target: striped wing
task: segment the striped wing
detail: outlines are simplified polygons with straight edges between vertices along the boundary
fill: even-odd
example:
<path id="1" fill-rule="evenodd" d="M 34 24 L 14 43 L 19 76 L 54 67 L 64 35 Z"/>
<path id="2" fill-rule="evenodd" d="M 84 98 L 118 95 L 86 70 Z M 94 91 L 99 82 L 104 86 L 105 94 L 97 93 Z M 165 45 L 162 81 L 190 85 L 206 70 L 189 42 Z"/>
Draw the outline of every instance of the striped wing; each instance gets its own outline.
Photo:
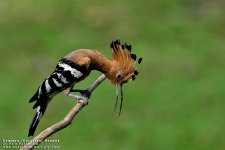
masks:
<path id="1" fill-rule="evenodd" d="M 56 94 L 64 90 L 80 80 L 80 78 L 82 78 L 85 73 L 87 69 L 83 66 L 76 65 L 75 63 L 64 58 L 59 61 L 54 72 L 47 78 L 44 81 L 39 87 L 35 95 L 31 98 L 29 102 L 33 102 L 33 101 L 37 100 L 33 108 L 35 108 L 41 104 L 44 103 L 47 105 L 48 101 Z"/>
<path id="2" fill-rule="evenodd" d="M 29 102 L 31 102 L 36 101 L 35 106 L 34 104 L 33 108 L 37 108 L 36 111 L 35 116 L 34 116 L 30 126 L 28 136 L 33 136 L 41 118 L 44 114 L 48 104 L 53 97 L 54 95 L 71 86 L 76 82 L 77 82 L 83 77 L 85 73 L 85 69 L 81 66 L 77 65 L 74 63 L 66 59 L 61 59 L 63 60 L 60 60 L 56 67 L 55 71 L 46 79 L 44 81 L 39 87 L 37 91 L 33 97 L 31 98 Z"/>

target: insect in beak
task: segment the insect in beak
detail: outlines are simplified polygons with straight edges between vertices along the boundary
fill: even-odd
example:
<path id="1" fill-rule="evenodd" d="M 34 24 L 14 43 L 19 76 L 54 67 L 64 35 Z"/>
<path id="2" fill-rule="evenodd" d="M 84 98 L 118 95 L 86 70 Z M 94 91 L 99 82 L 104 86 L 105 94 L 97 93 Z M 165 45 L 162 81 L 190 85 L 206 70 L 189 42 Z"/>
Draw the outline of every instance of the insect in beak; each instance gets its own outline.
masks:
<path id="1" fill-rule="evenodd" d="M 118 102 L 119 94 L 118 96 L 120 90 L 120 105 L 118 117 L 119 117 L 122 111 L 123 101 L 123 95 L 122 84 L 118 85 L 117 83 L 116 86 L 116 101 L 114 109 L 114 114 L 115 114 Z"/>

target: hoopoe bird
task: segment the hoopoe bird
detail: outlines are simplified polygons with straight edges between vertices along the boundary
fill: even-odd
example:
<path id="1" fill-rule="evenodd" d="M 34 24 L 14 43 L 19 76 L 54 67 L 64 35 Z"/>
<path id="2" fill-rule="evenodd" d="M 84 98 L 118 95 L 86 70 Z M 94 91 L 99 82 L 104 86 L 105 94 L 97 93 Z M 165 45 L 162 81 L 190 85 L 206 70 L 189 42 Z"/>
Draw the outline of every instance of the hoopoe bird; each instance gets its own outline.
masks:
<path id="1" fill-rule="evenodd" d="M 38 89 L 29 102 L 33 102 L 36 101 L 33 107 L 34 110 L 36 107 L 36 113 L 31 123 L 29 130 L 28 136 L 33 136 L 36 129 L 41 118 L 44 114 L 49 103 L 54 96 L 60 92 L 64 91 L 66 95 L 72 97 L 77 98 L 77 95 L 72 94 L 72 92 L 87 92 L 86 94 L 90 96 L 89 92 L 85 90 L 74 90 L 73 88 L 75 84 L 85 79 L 89 75 L 92 70 L 96 70 L 102 72 L 112 83 L 116 85 L 116 101 L 114 111 L 116 110 L 118 99 L 118 93 L 120 93 L 120 105 L 119 116 L 122 109 L 123 98 L 123 94 L 122 85 L 130 80 L 135 80 L 136 75 L 138 75 L 138 72 L 135 67 L 137 56 L 131 53 L 131 45 L 121 44 L 119 40 L 111 42 L 110 46 L 112 49 L 112 53 L 113 59 L 112 61 L 105 57 L 100 52 L 96 50 L 82 49 L 76 50 L 72 52 L 60 60 L 57 64 L 55 69 L 51 75 L 45 79 Z M 138 58 L 138 64 L 141 64 L 142 58 Z"/>

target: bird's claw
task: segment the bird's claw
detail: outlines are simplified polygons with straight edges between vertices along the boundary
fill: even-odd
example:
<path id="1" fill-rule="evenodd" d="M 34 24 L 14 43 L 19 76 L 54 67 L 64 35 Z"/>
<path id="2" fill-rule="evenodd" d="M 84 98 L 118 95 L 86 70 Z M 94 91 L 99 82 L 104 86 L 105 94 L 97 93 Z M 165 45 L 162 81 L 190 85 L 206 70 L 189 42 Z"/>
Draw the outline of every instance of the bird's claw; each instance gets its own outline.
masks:
<path id="1" fill-rule="evenodd" d="M 81 94 L 85 97 L 89 98 L 91 96 L 91 92 L 87 90 L 82 90 Z"/>
<path id="2" fill-rule="evenodd" d="M 82 103 L 83 105 L 87 105 L 88 103 L 88 98 L 87 98 L 83 96 L 81 96 L 81 97 L 77 99 L 78 103 Z"/>

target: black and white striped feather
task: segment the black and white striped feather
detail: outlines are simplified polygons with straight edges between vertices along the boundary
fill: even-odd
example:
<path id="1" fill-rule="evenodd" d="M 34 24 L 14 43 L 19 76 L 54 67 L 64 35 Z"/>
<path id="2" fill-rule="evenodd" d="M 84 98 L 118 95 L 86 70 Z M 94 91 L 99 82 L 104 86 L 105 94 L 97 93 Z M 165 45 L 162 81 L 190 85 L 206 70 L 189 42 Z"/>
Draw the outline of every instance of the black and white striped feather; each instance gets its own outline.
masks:
<path id="1" fill-rule="evenodd" d="M 59 61 L 53 73 L 47 78 L 44 81 L 39 87 L 37 91 L 34 95 L 30 100 L 29 102 L 33 102 L 36 101 L 36 102 L 33 107 L 33 109 L 37 108 L 36 113 L 31 123 L 29 131 L 28 136 L 33 136 L 34 133 L 40 120 L 40 119 L 44 114 L 48 104 L 53 97 L 57 94 L 66 89 L 78 81 L 85 73 L 85 68 L 83 68 L 68 60 L 64 58 Z"/>

